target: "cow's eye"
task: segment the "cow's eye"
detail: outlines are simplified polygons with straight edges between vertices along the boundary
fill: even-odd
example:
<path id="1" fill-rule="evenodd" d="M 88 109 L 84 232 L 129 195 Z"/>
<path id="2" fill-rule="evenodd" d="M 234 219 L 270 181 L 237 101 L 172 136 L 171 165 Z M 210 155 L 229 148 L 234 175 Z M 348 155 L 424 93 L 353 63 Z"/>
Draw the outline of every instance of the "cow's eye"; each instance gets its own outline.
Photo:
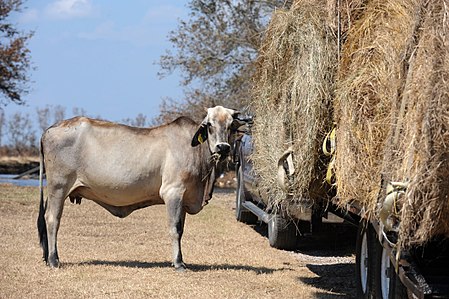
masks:
<path id="1" fill-rule="evenodd" d="M 210 123 L 208 123 L 208 127 L 209 133 L 213 133 L 214 132 L 214 128 L 212 124 Z"/>

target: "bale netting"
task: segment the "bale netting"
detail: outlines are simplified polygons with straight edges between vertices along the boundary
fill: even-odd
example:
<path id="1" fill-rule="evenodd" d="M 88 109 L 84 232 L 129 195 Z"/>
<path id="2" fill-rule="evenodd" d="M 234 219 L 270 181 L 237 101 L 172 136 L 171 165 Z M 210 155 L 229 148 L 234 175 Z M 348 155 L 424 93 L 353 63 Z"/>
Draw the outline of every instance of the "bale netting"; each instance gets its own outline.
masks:
<path id="1" fill-rule="evenodd" d="M 449 0 L 426 2 L 421 9 L 421 24 L 416 34 L 417 43 L 411 56 L 401 100 L 394 107 L 394 124 L 386 148 L 386 158 L 383 163 L 384 175 L 390 181 L 398 181 L 408 183 L 408 187 L 402 202 L 402 208 L 400 212 L 399 240 L 402 248 L 422 244 L 437 235 L 449 236 L 449 83 Z"/>
<path id="2" fill-rule="evenodd" d="M 327 5 L 321 1 L 304 0 L 295 2 L 290 10 L 277 10 L 273 15 L 267 30 L 265 38 L 259 51 L 252 104 L 255 115 L 253 131 L 254 151 L 252 158 L 256 171 L 260 178 L 260 188 L 270 199 L 269 205 L 274 209 L 281 207 L 287 210 L 298 203 L 309 203 L 319 197 L 322 192 L 324 181 L 324 171 L 321 166 L 320 146 L 332 123 L 330 111 L 330 102 L 332 97 L 334 77 L 336 72 L 337 48 L 335 33 L 327 22 Z M 278 160 L 289 147 L 293 152 L 294 175 L 290 178 L 288 192 L 284 192 L 277 183 Z"/>
<path id="3" fill-rule="evenodd" d="M 409 47 L 412 43 L 419 12 L 418 0 L 372 0 L 367 2 L 364 10 L 361 16 L 349 30 L 343 49 L 338 74 L 336 93 L 334 104 L 334 117 L 337 127 L 337 146 L 335 166 L 335 172 L 337 184 L 337 195 L 340 205 L 344 206 L 349 203 L 356 201 L 369 212 L 375 212 L 377 200 L 380 189 L 382 163 L 384 146 L 391 127 L 392 115 L 391 108 L 393 103 L 398 102 L 404 83 L 404 62 L 409 54 Z"/>

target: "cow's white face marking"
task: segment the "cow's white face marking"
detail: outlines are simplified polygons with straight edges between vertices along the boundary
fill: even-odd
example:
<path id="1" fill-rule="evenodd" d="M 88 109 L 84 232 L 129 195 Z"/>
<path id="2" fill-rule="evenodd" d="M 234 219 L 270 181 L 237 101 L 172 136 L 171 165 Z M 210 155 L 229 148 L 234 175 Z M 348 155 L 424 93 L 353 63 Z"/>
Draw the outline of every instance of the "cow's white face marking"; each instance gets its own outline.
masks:
<path id="1" fill-rule="evenodd" d="M 221 158 L 225 158 L 230 152 L 231 147 L 228 142 L 230 130 L 231 125 L 235 116 L 239 113 L 237 111 L 219 106 L 215 106 L 217 107 L 207 109 L 207 115 L 203 121 L 200 128 L 195 136 L 200 139 L 197 141 L 202 144 L 207 138 L 209 148 L 212 153 L 220 155 Z M 195 145 L 193 141 L 192 143 L 193 147 Z"/>

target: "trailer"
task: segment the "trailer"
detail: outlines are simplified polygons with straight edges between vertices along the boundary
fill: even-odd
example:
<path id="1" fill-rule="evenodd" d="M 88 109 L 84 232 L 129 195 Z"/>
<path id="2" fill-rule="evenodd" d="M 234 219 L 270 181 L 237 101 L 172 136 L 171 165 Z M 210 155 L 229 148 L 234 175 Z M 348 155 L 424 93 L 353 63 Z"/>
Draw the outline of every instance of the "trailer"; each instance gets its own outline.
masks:
<path id="1" fill-rule="evenodd" d="M 241 125 L 237 132 L 238 136 L 234 142 L 233 151 L 233 161 L 235 165 L 235 174 L 237 181 L 236 201 L 235 216 L 238 221 L 248 224 L 255 224 L 260 221 L 267 224 L 268 230 L 268 239 L 270 246 L 278 249 L 287 250 L 294 250 L 297 246 L 298 239 L 302 236 L 309 236 L 320 231 L 323 223 L 328 223 L 341 224 L 345 223 L 357 226 L 360 218 L 357 214 L 342 209 L 330 201 L 324 201 L 317 204 L 311 201 L 303 201 L 290 205 L 286 208 L 277 206 L 275 210 L 270 202 L 270 197 L 258 184 L 259 179 L 256 171 L 252 163 L 251 156 L 253 149 L 251 133 L 251 127 L 253 123 L 252 117 L 240 118 Z M 291 174 L 291 168 L 288 153 L 280 158 L 278 173 L 274 175 L 279 176 L 278 181 L 281 181 L 283 176 L 287 173 Z"/>

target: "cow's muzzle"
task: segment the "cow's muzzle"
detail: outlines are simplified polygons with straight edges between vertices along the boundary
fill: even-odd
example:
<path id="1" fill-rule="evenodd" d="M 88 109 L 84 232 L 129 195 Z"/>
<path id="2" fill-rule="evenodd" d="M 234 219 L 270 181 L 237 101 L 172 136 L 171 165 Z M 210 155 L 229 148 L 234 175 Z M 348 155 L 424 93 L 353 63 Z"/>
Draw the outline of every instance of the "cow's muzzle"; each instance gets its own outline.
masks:
<path id="1" fill-rule="evenodd" d="M 226 158 L 230 153 L 230 149 L 231 149 L 230 145 L 227 143 L 218 143 L 215 148 L 215 153 L 216 153 L 220 156 L 220 160 L 222 160 Z"/>

